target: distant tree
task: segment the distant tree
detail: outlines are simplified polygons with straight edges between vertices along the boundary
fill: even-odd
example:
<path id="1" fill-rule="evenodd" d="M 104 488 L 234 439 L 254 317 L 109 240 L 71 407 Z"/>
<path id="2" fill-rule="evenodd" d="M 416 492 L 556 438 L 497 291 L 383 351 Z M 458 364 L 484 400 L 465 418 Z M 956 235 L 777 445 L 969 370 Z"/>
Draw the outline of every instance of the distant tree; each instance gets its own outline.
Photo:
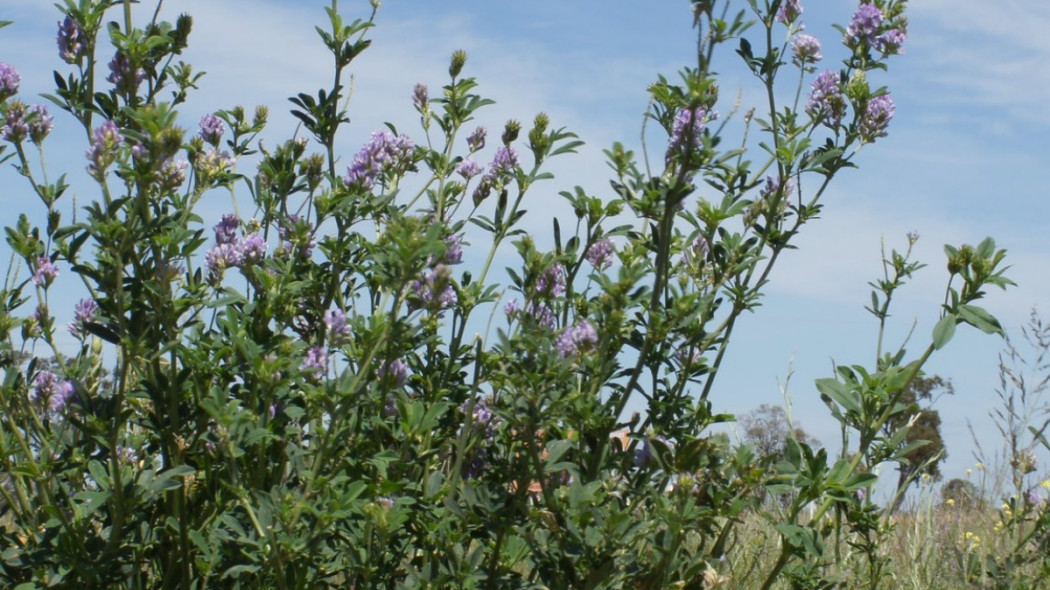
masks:
<path id="1" fill-rule="evenodd" d="M 982 502 L 980 495 L 976 486 L 970 481 L 958 478 L 953 478 L 944 484 L 940 493 L 943 504 L 953 504 L 957 506 L 968 508 L 976 508 L 980 506 Z"/>
<path id="2" fill-rule="evenodd" d="M 743 443 L 750 446 L 757 456 L 775 463 L 784 459 L 788 441 L 794 439 L 813 448 L 821 446 L 820 441 L 811 436 L 800 427 L 792 425 L 784 408 L 778 405 L 762 404 L 757 408 L 742 416 L 738 420 Z M 788 492 L 769 499 L 763 489 L 757 493 L 761 502 L 769 500 L 782 506 L 789 504 L 793 493 Z"/>
<path id="3" fill-rule="evenodd" d="M 904 447 L 919 441 L 926 441 L 926 444 L 913 449 L 904 455 L 904 460 L 897 464 L 898 478 L 896 499 L 893 510 L 899 507 L 907 488 L 923 475 L 927 475 L 935 481 L 939 481 L 941 477 L 940 467 L 947 455 L 941 432 L 941 418 L 938 411 L 931 407 L 940 396 L 953 394 L 954 390 L 951 382 L 935 375 L 931 377 L 916 377 L 900 399 L 900 403 L 913 407 L 914 411 L 902 413 L 890 419 L 884 427 L 884 432 L 888 435 L 911 422 L 911 427 L 902 443 Z"/>
<path id="4" fill-rule="evenodd" d="M 759 457 L 774 457 L 778 460 L 783 458 L 787 441 L 793 438 L 812 447 L 820 447 L 820 442 L 799 427 L 794 427 L 789 421 L 785 409 L 777 405 L 764 404 L 739 418 L 738 422 L 742 433 L 742 441 L 751 446 Z"/>

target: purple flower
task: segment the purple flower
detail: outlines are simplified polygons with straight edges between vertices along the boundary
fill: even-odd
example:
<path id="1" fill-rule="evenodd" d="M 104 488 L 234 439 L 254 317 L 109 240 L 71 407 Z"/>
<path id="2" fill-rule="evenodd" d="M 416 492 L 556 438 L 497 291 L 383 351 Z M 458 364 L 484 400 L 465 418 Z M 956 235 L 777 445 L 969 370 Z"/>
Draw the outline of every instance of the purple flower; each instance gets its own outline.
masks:
<path id="1" fill-rule="evenodd" d="M 49 256 L 45 255 L 37 258 L 37 267 L 32 278 L 33 283 L 38 286 L 42 286 L 46 287 L 50 285 L 55 278 L 59 275 L 59 268 L 53 264 Z"/>
<path id="2" fill-rule="evenodd" d="M 134 159 L 138 161 L 143 161 L 147 159 L 150 155 L 150 151 L 148 147 L 142 144 L 138 143 L 131 143 L 130 151 Z"/>
<path id="3" fill-rule="evenodd" d="M 798 0 L 784 0 L 780 6 L 775 17 L 777 21 L 785 25 L 790 25 L 802 14 L 803 9 Z"/>
<path id="4" fill-rule="evenodd" d="M 328 358 L 325 349 L 319 346 L 315 346 L 308 349 L 306 355 L 299 368 L 302 371 L 310 373 L 311 380 L 320 380 L 327 371 L 327 366 Z"/>
<path id="5" fill-rule="evenodd" d="M 189 164 L 187 160 L 174 160 L 170 157 L 161 166 L 157 177 L 157 181 L 163 192 L 167 192 L 172 191 L 178 188 L 185 182 L 186 174 Z"/>
<path id="6" fill-rule="evenodd" d="M 312 232 L 310 225 L 297 214 L 290 214 L 288 218 L 281 222 L 278 229 L 278 233 L 282 243 L 278 250 L 278 254 L 296 252 L 304 259 L 309 259 L 312 255 L 313 249 L 316 245 L 316 240 Z"/>
<path id="7" fill-rule="evenodd" d="M 859 6 L 846 30 L 845 44 L 849 47 L 854 48 L 863 43 L 873 47 L 876 42 L 876 36 L 882 24 L 883 14 L 880 9 L 873 4 L 864 3 Z"/>
<path id="8" fill-rule="evenodd" d="M 501 422 L 500 417 L 493 413 L 488 404 L 487 400 L 475 398 L 464 402 L 458 409 L 465 415 L 469 413 L 472 423 L 483 428 L 485 433 L 485 438 L 490 440 L 494 437 L 496 429 Z"/>
<path id="9" fill-rule="evenodd" d="M 702 356 L 699 350 L 692 347 L 683 347 L 676 350 L 674 357 L 683 367 L 688 367 L 698 365 L 702 360 Z"/>
<path id="10" fill-rule="evenodd" d="M 545 297 L 556 297 L 564 294 L 566 285 L 566 272 L 563 265 L 559 263 L 555 263 L 542 272 L 537 280 L 536 287 L 536 292 L 538 296 Z"/>
<path id="11" fill-rule="evenodd" d="M 243 257 L 242 264 L 256 264 L 262 261 L 265 256 L 267 247 L 265 241 L 262 236 L 257 233 L 252 233 L 245 237 L 240 245 Z"/>
<path id="12" fill-rule="evenodd" d="M 652 463 L 654 458 L 653 453 L 653 442 L 658 441 L 666 446 L 668 442 L 666 438 L 657 434 L 656 436 L 645 438 L 641 447 L 636 449 L 634 459 L 634 466 L 640 468 L 648 466 Z"/>
<path id="13" fill-rule="evenodd" d="M 451 279 L 451 268 L 444 264 L 439 264 L 433 269 L 425 273 L 422 279 L 412 282 L 411 287 L 417 300 L 416 306 L 434 310 L 442 310 L 453 306 L 459 301 Z"/>
<path id="14" fill-rule="evenodd" d="M 67 327 L 70 333 L 77 339 L 84 339 L 86 325 L 90 322 L 94 322 L 99 309 L 98 304 L 92 299 L 82 299 L 74 306 L 74 320 Z"/>
<path id="15" fill-rule="evenodd" d="M 77 64 L 86 54 L 87 49 L 86 40 L 78 22 L 70 16 L 66 16 L 64 20 L 58 23 L 57 43 L 60 56 L 67 64 Z"/>
<path id="16" fill-rule="evenodd" d="M 455 172 L 461 175 L 464 179 L 469 181 L 472 178 L 482 173 L 482 167 L 473 160 L 469 158 L 465 158 L 456 165 Z"/>
<path id="17" fill-rule="evenodd" d="M 486 143 L 487 130 L 485 126 L 480 126 L 466 138 L 469 149 L 472 153 L 480 150 L 484 148 Z"/>
<path id="18" fill-rule="evenodd" d="M 555 344 L 561 357 L 575 356 L 577 354 L 591 350 L 597 345 L 597 334 L 594 329 L 586 320 L 582 320 L 574 326 L 570 328 L 566 328 L 556 340 Z"/>
<path id="19" fill-rule="evenodd" d="M 219 223 L 214 226 L 215 237 L 218 244 L 232 244 L 237 242 L 237 231 L 240 226 L 241 222 L 240 218 L 236 215 L 232 213 L 228 213 L 223 215 Z"/>
<path id="20" fill-rule="evenodd" d="M 606 238 L 592 244 L 586 252 L 585 257 L 590 264 L 596 269 L 600 270 L 612 264 L 612 257 L 615 251 L 614 245 L 610 239 Z"/>
<path id="21" fill-rule="evenodd" d="M 235 163 L 235 159 L 231 156 L 229 152 L 214 147 L 196 157 L 196 164 L 200 174 L 206 177 L 213 178 L 229 170 Z"/>
<path id="22" fill-rule="evenodd" d="M 461 263 L 463 253 L 462 248 L 463 234 L 454 234 L 446 237 L 445 240 L 446 250 L 442 260 L 443 264 L 453 265 Z"/>
<path id="23" fill-rule="evenodd" d="M 36 385 L 34 401 L 46 401 L 53 412 L 60 413 L 74 396 L 75 392 L 73 385 L 69 381 L 61 380 L 52 372 L 48 370 L 44 370 L 37 374 L 35 381 Z"/>
<path id="24" fill-rule="evenodd" d="M 889 94 L 885 94 L 870 98 L 867 104 L 863 115 L 860 120 L 858 131 L 863 142 L 874 142 L 876 138 L 887 136 L 887 128 L 895 112 L 895 106 Z"/>
<path id="25" fill-rule="evenodd" d="M 503 309 L 504 313 L 508 318 L 512 318 L 516 315 L 521 312 L 517 299 L 510 299 L 505 305 Z"/>
<path id="26" fill-rule="evenodd" d="M 340 344 L 346 340 L 350 333 L 350 328 L 347 324 L 345 315 L 339 308 L 325 312 L 323 320 L 325 324 L 331 344 L 336 345 Z"/>
<path id="27" fill-rule="evenodd" d="M 91 149 L 86 152 L 86 156 L 89 161 L 87 169 L 90 175 L 101 182 L 105 169 L 115 161 L 118 148 L 124 143 L 124 137 L 121 133 L 119 127 L 111 120 L 107 120 L 94 131 Z"/>
<path id="28" fill-rule="evenodd" d="M 15 144 L 20 144 L 30 133 L 30 125 L 28 119 L 28 114 L 25 106 L 21 101 L 15 100 L 8 105 L 3 127 L 0 132 L 4 139 Z"/>
<path id="29" fill-rule="evenodd" d="M 501 146 L 496 152 L 490 168 L 490 174 L 495 174 L 503 176 L 510 176 L 514 174 L 519 165 L 518 156 L 514 149 L 508 146 Z"/>
<path id="30" fill-rule="evenodd" d="M 143 81 L 145 77 L 145 73 L 141 68 L 133 67 L 128 57 L 122 52 L 118 50 L 108 65 L 110 73 L 106 80 L 113 84 L 119 89 L 133 91 L 137 89 L 139 83 Z"/>
<path id="31" fill-rule="evenodd" d="M 817 38 L 806 34 L 800 34 L 795 36 L 792 42 L 792 48 L 794 56 L 793 61 L 801 67 L 805 64 L 812 64 L 822 60 L 821 47 L 821 43 Z"/>
<path id="32" fill-rule="evenodd" d="M 767 176 L 765 180 L 765 185 L 760 191 L 761 196 L 765 199 L 769 199 L 772 197 L 783 197 L 790 196 L 794 191 L 794 187 L 793 182 L 789 179 L 785 179 L 779 178 L 775 179 L 771 176 Z"/>
<path id="33" fill-rule="evenodd" d="M 557 320 L 553 311 L 549 306 L 534 303 L 529 309 L 528 315 L 541 327 L 548 330 L 553 330 L 557 324 Z"/>
<path id="34" fill-rule="evenodd" d="M 821 73 L 813 84 L 806 108 L 806 112 L 816 121 L 832 129 L 837 129 L 846 111 L 846 102 L 842 94 L 842 90 L 839 84 L 839 73 L 828 70 Z"/>
<path id="35" fill-rule="evenodd" d="M 419 83 L 414 86 L 412 97 L 413 104 L 417 111 L 421 113 L 428 107 L 428 89 L 426 85 Z"/>
<path id="36" fill-rule="evenodd" d="M 387 360 L 376 370 L 375 375 L 379 382 L 388 387 L 401 386 L 406 382 L 408 377 L 408 369 L 405 363 L 399 359 Z M 394 412 L 396 412 L 396 403 L 394 407 Z"/>
<path id="37" fill-rule="evenodd" d="M 201 138 L 206 142 L 216 147 L 218 146 L 222 136 L 225 132 L 225 125 L 223 120 L 214 114 L 207 114 L 199 121 L 199 133 Z"/>
<path id="38" fill-rule="evenodd" d="M 693 241 L 690 247 L 684 253 L 682 261 L 686 264 L 695 264 L 702 265 L 706 262 L 709 252 L 709 245 L 706 239 L 703 235 L 698 235 Z"/>
<path id="39" fill-rule="evenodd" d="M 18 93 L 21 79 L 19 74 L 14 67 L 4 62 L 0 62 L 0 102 Z"/>
<path id="40" fill-rule="evenodd" d="M 395 137 L 387 131 L 377 131 L 372 134 L 371 139 L 357 154 L 348 169 L 348 174 L 344 180 L 348 186 L 356 185 L 370 190 L 383 173 L 402 173 L 410 166 L 414 152 L 414 147 L 411 141 L 407 136 L 401 135 Z"/>
<path id="41" fill-rule="evenodd" d="M 132 448 L 122 445 L 118 445 L 114 448 L 113 453 L 120 463 L 133 464 L 138 463 L 139 459 L 138 453 Z"/>
<path id="42" fill-rule="evenodd" d="M 877 37 L 876 42 L 877 49 L 886 56 L 904 54 L 902 47 L 907 38 L 906 33 L 900 29 L 894 28 Z"/>
<path id="43" fill-rule="evenodd" d="M 218 244 L 211 248 L 206 255 L 206 267 L 213 273 L 213 278 L 218 279 L 226 268 L 242 266 L 243 258 L 243 251 L 239 244 Z"/>
<path id="44" fill-rule="evenodd" d="M 702 145 L 702 136 L 708 121 L 716 118 L 701 107 L 693 109 L 680 109 L 675 116 L 670 142 L 666 157 L 668 165 L 674 155 L 691 151 L 698 148 Z"/>

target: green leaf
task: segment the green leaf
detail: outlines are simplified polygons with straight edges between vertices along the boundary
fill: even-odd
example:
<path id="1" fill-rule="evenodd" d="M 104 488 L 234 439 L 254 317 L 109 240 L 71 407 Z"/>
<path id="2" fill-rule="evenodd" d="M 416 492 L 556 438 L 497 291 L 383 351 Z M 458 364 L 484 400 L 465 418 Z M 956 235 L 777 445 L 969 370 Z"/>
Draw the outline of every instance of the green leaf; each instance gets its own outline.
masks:
<path id="1" fill-rule="evenodd" d="M 177 489 L 182 486 L 181 478 L 192 474 L 196 471 L 188 465 L 180 465 L 165 471 L 152 481 L 149 487 L 153 492 L 162 492 Z"/>
<path id="2" fill-rule="evenodd" d="M 967 304 L 962 304 L 957 309 L 958 313 L 961 320 L 989 334 L 994 334 L 1005 335 L 1003 330 L 998 320 L 984 309 L 978 306 Z"/>
<path id="3" fill-rule="evenodd" d="M 861 414 L 861 405 L 856 392 L 849 389 L 842 383 L 833 378 L 822 378 L 815 381 L 818 391 L 823 395 L 825 395 L 833 400 L 849 412 L 853 412 L 857 414 Z"/>
<path id="4" fill-rule="evenodd" d="M 933 330 L 933 345 L 935 350 L 939 350 L 945 346 L 951 339 L 954 335 L 957 323 L 957 317 L 953 314 L 947 314 L 936 324 Z"/>

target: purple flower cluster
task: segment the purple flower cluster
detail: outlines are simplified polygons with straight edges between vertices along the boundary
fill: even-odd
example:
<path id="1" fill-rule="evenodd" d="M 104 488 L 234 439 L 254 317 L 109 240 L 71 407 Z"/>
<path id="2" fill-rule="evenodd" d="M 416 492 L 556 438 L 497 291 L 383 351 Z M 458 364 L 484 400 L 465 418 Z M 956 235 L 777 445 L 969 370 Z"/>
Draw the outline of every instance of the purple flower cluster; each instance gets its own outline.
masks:
<path id="1" fill-rule="evenodd" d="M 0 130 L 0 135 L 6 140 L 16 144 L 20 143 L 28 137 L 34 144 L 41 145 L 53 128 L 53 119 L 49 114 L 45 105 L 33 105 L 27 108 L 21 101 L 15 100 L 8 105 L 3 126 Z"/>
<path id="2" fill-rule="evenodd" d="M 793 61 L 801 67 L 807 64 L 812 64 L 816 63 L 822 59 L 821 44 L 818 38 L 805 34 L 797 34 L 792 42 Z"/>
<path id="3" fill-rule="evenodd" d="M 14 67 L 4 62 L 0 62 L 0 103 L 8 98 L 18 93 L 21 79 L 19 74 Z"/>
<path id="4" fill-rule="evenodd" d="M 846 111 L 846 102 L 839 83 L 839 73 L 829 70 L 821 73 L 813 84 L 805 111 L 815 120 L 832 129 L 837 129 L 841 123 Z"/>
<path id="5" fill-rule="evenodd" d="M 468 147 L 471 153 L 479 151 L 485 147 L 487 134 L 487 130 L 485 126 L 480 126 L 467 137 Z"/>
<path id="6" fill-rule="evenodd" d="M 412 281 L 411 287 L 416 299 L 415 306 L 435 310 L 442 310 L 453 306 L 459 301 L 453 284 L 451 268 L 444 264 L 438 264 L 432 269 L 425 272 L 421 280 Z"/>
<path id="7" fill-rule="evenodd" d="M 394 359 L 385 361 L 375 372 L 375 376 L 380 383 L 389 387 L 401 386 L 408 380 L 408 367 L 401 359 Z M 393 411 L 396 412 L 396 404 Z"/>
<path id="8" fill-rule="evenodd" d="M 505 145 L 498 148 L 488 170 L 483 176 L 473 195 L 473 200 L 476 205 L 485 199 L 494 188 L 498 190 L 511 178 L 516 174 L 519 164 L 518 155 L 514 149 Z"/>
<path id="9" fill-rule="evenodd" d="M 900 29 L 895 28 L 887 31 L 881 35 L 876 40 L 876 46 L 880 52 L 887 56 L 902 54 L 903 50 L 902 48 L 907 38 L 906 33 Z"/>
<path id="10" fill-rule="evenodd" d="M 278 234 L 282 242 L 278 249 L 278 254 L 296 253 L 303 259 L 309 259 L 312 255 L 313 250 L 316 245 L 316 241 L 309 223 L 297 214 L 292 214 L 279 225 Z"/>
<path id="11" fill-rule="evenodd" d="M 760 191 L 761 196 L 765 199 L 769 199 L 772 197 L 786 197 L 792 195 L 795 189 L 794 184 L 790 179 L 776 178 L 768 175 L 765 180 L 765 185 Z"/>
<path id="12" fill-rule="evenodd" d="M 615 252 L 614 246 L 612 242 L 609 238 L 605 238 L 591 245 L 588 249 L 585 255 L 586 260 L 597 270 L 604 269 L 612 264 L 612 258 Z"/>
<path id="13" fill-rule="evenodd" d="M 487 400 L 476 398 L 473 400 L 466 400 L 459 408 L 464 415 L 470 414 L 471 423 L 484 429 L 484 435 L 487 440 L 491 440 L 494 436 L 497 428 L 502 421 L 500 417 L 493 413 L 489 405 Z"/>
<path id="14" fill-rule="evenodd" d="M 428 89 L 425 84 L 419 83 L 414 86 L 412 97 L 413 106 L 422 114 L 428 107 L 429 100 L 428 93 Z"/>
<path id="15" fill-rule="evenodd" d="M 887 128 L 895 112 L 895 106 L 889 94 L 885 94 L 873 97 L 868 101 L 863 115 L 860 120 L 858 129 L 862 142 L 874 142 L 876 138 L 887 136 Z"/>
<path id="16" fill-rule="evenodd" d="M 462 248 L 463 234 L 453 234 L 445 237 L 446 250 L 441 260 L 444 264 L 453 265 L 460 264 L 462 261 L 463 252 Z"/>
<path id="17" fill-rule="evenodd" d="M 213 114 L 207 114 L 199 121 L 199 135 L 203 140 L 214 147 L 218 147 L 220 141 L 222 136 L 226 130 L 224 122 L 221 118 Z"/>
<path id="18" fill-rule="evenodd" d="M 330 343 L 333 345 L 338 345 L 344 343 L 350 335 L 350 327 L 347 325 L 345 313 L 338 309 L 326 311 L 323 320 L 326 328 Z"/>
<path id="19" fill-rule="evenodd" d="M 98 304 L 92 299 L 82 299 L 74 306 L 74 321 L 68 324 L 67 328 L 72 335 L 80 341 L 86 336 L 86 325 L 91 322 L 95 321 L 99 308 Z"/>
<path id="20" fill-rule="evenodd" d="M 395 173 L 404 172 L 411 164 L 415 149 L 410 139 L 404 135 L 394 136 L 387 131 L 378 131 L 373 133 L 370 140 L 355 157 L 352 163 L 348 168 L 348 174 L 344 180 L 348 186 L 359 186 L 369 190 L 373 188 L 380 175 L 384 173 Z"/>
<path id="21" fill-rule="evenodd" d="M 709 252 L 709 245 L 706 239 L 703 235 L 698 235 L 693 241 L 689 248 L 684 253 L 682 261 L 686 264 L 692 264 L 703 265 L 707 260 Z"/>
<path id="22" fill-rule="evenodd" d="M 302 371 L 309 373 L 312 380 L 319 381 L 327 372 L 328 357 L 324 348 L 319 346 L 315 346 L 308 349 L 306 355 L 299 368 Z"/>
<path id="23" fill-rule="evenodd" d="M 86 38 L 77 21 L 70 16 L 66 16 L 64 20 L 58 23 L 57 43 L 60 57 L 68 64 L 77 64 L 86 55 L 87 49 Z"/>
<path id="24" fill-rule="evenodd" d="M 585 319 L 570 328 L 566 328 L 556 339 L 555 345 L 559 352 L 559 355 L 563 358 L 576 355 L 593 349 L 597 343 L 597 334 L 593 327 Z"/>
<path id="25" fill-rule="evenodd" d="M 15 100 L 8 105 L 3 127 L 0 130 L 0 134 L 5 140 L 15 144 L 19 144 L 26 139 L 30 131 L 27 119 L 28 114 L 25 106 L 21 101 Z"/>
<path id="26" fill-rule="evenodd" d="M 133 66 L 127 55 L 118 50 L 108 65 L 110 73 L 106 80 L 119 89 L 130 91 L 134 91 L 145 78 L 145 72 L 140 68 Z"/>
<path id="27" fill-rule="evenodd" d="M 465 158 L 456 165 L 455 171 L 467 181 L 483 172 L 483 168 L 472 159 L 470 158 Z"/>
<path id="28" fill-rule="evenodd" d="M 873 4 L 864 3 L 859 6 L 846 30 L 846 42 L 848 46 L 855 47 L 864 42 L 871 47 L 875 45 L 878 32 L 881 27 L 884 16 L 881 10 Z"/>
<path id="29" fill-rule="evenodd" d="M 173 191 L 181 186 L 186 181 L 186 174 L 189 164 L 187 160 L 175 160 L 169 157 L 161 166 L 158 172 L 157 181 L 163 193 Z"/>
<path id="30" fill-rule="evenodd" d="M 564 266 L 559 263 L 555 263 L 542 272 L 538 278 L 536 284 L 536 292 L 537 296 L 546 298 L 557 297 L 564 294 L 566 286 L 566 272 Z"/>
<path id="31" fill-rule="evenodd" d="M 119 147 L 124 143 L 124 138 L 118 126 L 111 120 L 107 120 L 94 131 L 91 148 L 85 154 L 89 162 L 87 169 L 90 175 L 101 182 L 106 169 L 115 161 Z"/>
<path id="32" fill-rule="evenodd" d="M 557 324 L 556 318 L 551 308 L 543 304 L 533 303 L 529 307 L 526 315 L 531 318 L 541 327 L 548 330 L 553 330 Z M 503 310 L 508 319 L 514 319 L 523 313 L 516 299 L 512 299 L 504 306 Z"/>
<path id="33" fill-rule="evenodd" d="M 226 268 L 235 267 L 243 268 L 261 262 L 266 253 L 266 243 L 262 236 L 256 233 L 252 233 L 240 239 L 237 231 L 241 223 L 240 219 L 234 214 L 225 214 L 214 228 L 216 243 L 209 251 L 206 256 L 206 266 L 212 273 L 213 279 L 218 279 Z"/>
<path id="34" fill-rule="evenodd" d="M 74 385 L 69 381 L 60 379 L 52 372 L 47 369 L 37 374 L 35 379 L 36 385 L 33 401 L 38 402 L 46 402 L 54 413 L 61 413 L 75 394 Z"/>
<path id="35" fill-rule="evenodd" d="M 654 459 L 653 450 L 653 442 L 658 441 L 665 446 L 669 444 L 667 439 L 659 434 L 655 436 L 645 438 L 641 447 L 636 449 L 633 461 L 635 467 L 640 468 L 648 466 L 653 463 Z"/>
<path id="36" fill-rule="evenodd" d="M 802 15 L 803 9 L 798 0 L 784 0 L 780 6 L 775 17 L 777 21 L 785 25 L 790 25 Z"/>
<path id="37" fill-rule="evenodd" d="M 234 166 L 235 160 L 228 151 L 213 147 L 205 152 L 197 154 L 196 161 L 197 168 L 201 177 L 212 178 L 226 172 Z"/>
<path id="38" fill-rule="evenodd" d="M 37 145 L 41 145 L 53 128 L 53 118 L 49 113 L 45 105 L 36 104 L 29 107 L 29 121 L 28 119 L 30 141 Z"/>
<path id="39" fill-rule="evenodd" d="M 504 177 L 513 175 L 516 171 L 519 165 L 518 156 L 515 150 L 508 146 L 502 146 L 497 149 L 488 174 L 497 175 Z"/>
<path id="40" fill-rule="evenodd" d="M 37 262 L 36 269 L 32 278 L 33 283 L 38 286 L 42 286 L 46 287 L 50 285 L 55 278 L 59 275 L 59 268 L 53 264 L 49 256 L 45 255 L 37 258 Z"/>
<path id="41" fill-rule="evenodd" d="M 676 350 L 674 357 L 683 367 L 687 367 L 699 364 L 701 362 L 702 358 L 700 351 L 691 347 L 683 347 Z"/>
<path id="42" fill-rule="evenodd" d="M 674 155 L 685 153 L 699 148 L 702 144 L 702 136 L 708 122 L 716 118 L 702 107 L 697 107 L 693 109 L 680 109 L 675 116 L 673 124 L 671 137 L 666 158 L 668 165 Z"/>

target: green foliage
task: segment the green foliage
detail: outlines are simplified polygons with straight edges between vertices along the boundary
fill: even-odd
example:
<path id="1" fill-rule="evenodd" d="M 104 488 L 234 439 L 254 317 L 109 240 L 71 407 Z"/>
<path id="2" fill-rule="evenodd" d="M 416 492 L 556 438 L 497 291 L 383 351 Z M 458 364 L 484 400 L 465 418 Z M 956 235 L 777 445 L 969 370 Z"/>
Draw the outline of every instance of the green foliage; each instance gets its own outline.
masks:
<path id="1" fill-rule="evenodd" d="M 667 134 L 667 147 L 655 164 L 615 143 L 607 152 L 613 174 L 609 199 L 574 189 L 560 192 L 578 219 L 571 233 L 553 220 L 554 250 L 546 251 L 522 228 L 531 190 L 549 178 L 548 160 L 575 152 L 581 140 L 540 113 L 529 126 L 507 121 L 485 172 L 470 168 L 485 149 L 485 130 L 467 127 L 490 100 L 481 96 L 461 51 L 451 56 L 448 80 L 433 99 L 424 86 L 412 93 L 424 140 L 414 142 L 391 124 L 358 153 L 344 177 L 336 172 L 335 138 L 348 121 L 345 70 L 368 49 L 375 15 L 347 23 L 334 1 L 318 34 L 335 60 L 331 85 L 289 99 L 308 136 L 262 144 L 269 110 L 232 106 L 206 118 L 191 138 L 177 113 L 202 75 L 177 59 L 190 41 L 191 17 L 134 27 L 132 1 L 67 1 L 58 8 L 80 34 L 49 99 L 89 137 L 90 198 L 69 221 L 64 176 L 51 183 L 44 159 L 29 156 L 26 138 L 8 137 L 9 156 L 46 209 L 43 228 L 23 214 L 5 233 L 17 261 L 0 293 L 0 466 L 0 580 L 10 587 L 205 588 L 708 588 L 728 585 L 722 566 L 737 546 L 739 524 L 758 514 L 779 539 L 776 561 L 759 573 L 761 587 L 823 588 L 845 583 L 834 564 L 860 562 L 866 586 L 888 580 L 889 566 L 877 547 L 888 529 L 869 495 L 877 463 L 909 461 L 906 393 L 960 322 L 1001 334 L 999 322 L 974 304 L 988 285 L 1009 286 L 994 241 L 948 249 L 950 277 L 942 315 L 928 349 L 917 359 L 882 352 L 881 328 L 875 367 L 843 366 L 815 385 L 842 428 L 843 447 L 836 453 L 795 435 L 775 456 L 732 445 L 712 428 L 733 418 L 715 411 L 714 383 L 738 319 L 758 307 L 776 260 L 822 209 L 824 190 L 871 136 L 869 73 L 885 68 L 886 56 L 855 39 L 839 72 L 845 119 L 799 104 L 803 81 L 815 68 L 800 63 L 794 103 L 782 104 L 778 80 L 796 23 L 782 41 L 777 0 L 733 12 L 733 2 L 693 2 L 699 45 L 696 67 L 651 84 L 646 136 Z M 764 90 L 765 113 L 745 115 L 745 138 L 727 148 L 712 55 L 731 42 Z M 85 293 L 72 326 L 76 350 L 59 347 L 49 297 L 60 281 L 79 280 Z M 884 328 L 891 296 L 918 268 L 908 250 L 888 257 L 870 307 Z M 209 232 L 198 208 L 203 195 L 238 187 L 250 194 L 250 219 L 228 214 Z M 888 26 L 905 27 L 903 0 L 878 0 Z M 780 513 L 757 509 L 759 494 L 791 491 Z M 104 44 L 118 51 L 112 80 L 103 83 L 99 58 Z M 501 284 L 489 272 L 510 251 L 519 256 Z M 4 121 L 18 117 L 20 101 L 2 99 Z M 257 171 L 240 173 L 235 160 L 258 155 Z M 484 320 L 496 335 L 470 336 Z M 760 136 L 756 151 L 747 142 L 753 126 Z M 470 271 L 453 269 L 470 254 Z M 506 319 L 493 319 L 506 298 Z M 632 402 L 645 414 L 625 415 Z M 54 362 L 34 356 L 38 345 Z"/>

